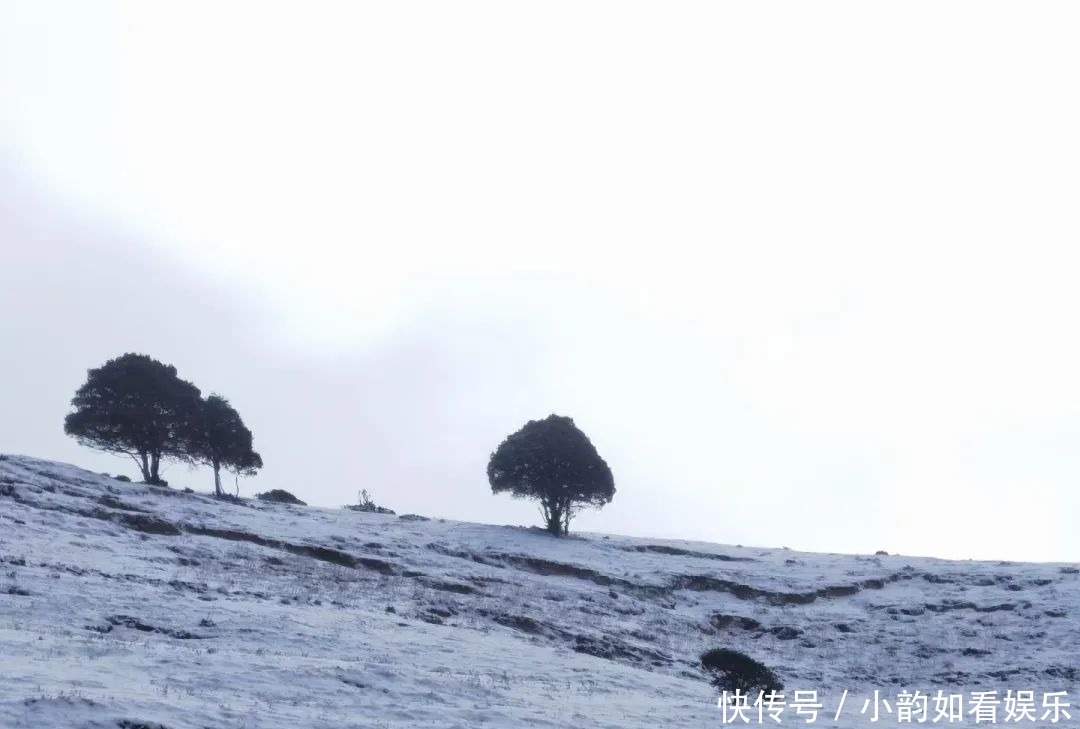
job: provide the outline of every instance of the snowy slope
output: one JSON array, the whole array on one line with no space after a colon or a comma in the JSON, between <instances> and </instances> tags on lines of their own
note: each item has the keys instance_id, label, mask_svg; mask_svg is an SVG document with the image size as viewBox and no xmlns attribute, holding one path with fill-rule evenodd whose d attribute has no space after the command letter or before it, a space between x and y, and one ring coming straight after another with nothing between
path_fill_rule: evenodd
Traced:
<instances>
[{"instance_id":1,"label":"snowy slope","mask_svg":"<svg viewBox=\"0 0 1080 729\"><path fill-rule=\"evenodd\" d=\"M978 688L1073 692L1080 680L1079 575L1070 565L954 562L891 556L842 556L593 535L557 540L537 530L249 502L234 504L179 490L124 483L63 464L5 455L0 471L0 727L485 727L700 727L721 725L717 697L696 661L702 651L719 646L741 649L778 671L788 690L817 690L825 707L818 726L864 726L863 697L877 689L968 692ZM852 692L839 719L833 714L843 689Z\"/></svg>"}]
</instances>

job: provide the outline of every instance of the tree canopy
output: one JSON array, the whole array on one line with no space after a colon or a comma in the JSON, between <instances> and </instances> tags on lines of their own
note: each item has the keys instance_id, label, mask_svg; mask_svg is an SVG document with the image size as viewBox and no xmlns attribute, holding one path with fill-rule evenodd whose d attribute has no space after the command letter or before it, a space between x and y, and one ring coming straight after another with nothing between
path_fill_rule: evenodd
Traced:
<instances>
[{"instance_id":1,"label":"tree canopy","mask_svg":"<svg viewBox=\"0 0 1080 729\"><path fill-rule=\"evenodd\" d=\"M487 470L488 477L493 493L509 492L515 498L529 498L537 500L549 531L556 535L567 534L571 518L584 507L601 507L612 500L615 490L612 472L586 435L576 426L571 418L553 414L542 420L533 420L505 439L491 456Z\"/></svg>"},{"instance_id":2,"label":"tree canopy","mask_svg":"<svg viewBox=\"0 0 1080 729\"><path fill-rule=\"evenodd\" d=\"M143 354L128 353L107 362L99 368L88 370L86 382L77 390L72 402L74 410L65 417L64 430L82 445L105 451L130 456L139 467L144 481L156 484L161 482L159 470L161 460L166 457L185 458L183 435L200 404L200 390L191 383L179 378L175 367L163 363Z\"/></svg>"}]
</instances>

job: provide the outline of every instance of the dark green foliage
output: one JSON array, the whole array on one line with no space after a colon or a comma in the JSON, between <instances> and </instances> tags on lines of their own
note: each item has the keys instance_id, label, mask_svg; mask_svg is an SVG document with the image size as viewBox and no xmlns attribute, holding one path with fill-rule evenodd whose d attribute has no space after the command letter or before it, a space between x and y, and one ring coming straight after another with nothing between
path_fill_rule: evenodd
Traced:
<instances>
[{"instance_id":1,"label":"dark green foliage","mask_svg":"<svg viewBox=\"0 0 1080 729\"><path fill-rule=\"evenodd\" d=\"M783 691L783 684L773 671L759 662L740 652L728 649L718 648L705 652L700 658L702 665L712 676L713 683L719 690L731 692L738 690L746 694L752 694L756 696L758 692Z\"/></svg>"},{"instance_id":2,"label":"dark green foliage","mask_svg":"<svg viewBox=\"0 0 1080 729\"><path fill-rule=\"evenodd\" d=\"M256 498L263 501L278 503L282 503L300 505L306 505L306 503L287 491L282 489L274 489L267 492L256 494Z\"/></svg>"},{"instance_id":3,"label":"dark green foliage","mask_svg":"<svg viewBox=\"0 0 1080 729\"><path fill-rule=\"evenodd\" d=\"M130 456L139 467L144 481L153 484L160 484L159 468L161 460L168 457L184 458L181 435L199 406L200 392L194 385L179 378L175 367L164 364L146 355L129 353L106 362L103 366L88 371L87 381L78 389L72 401L74 411L65 416L64 431L84 446Z\"/></svg>"},{"instance_id":4,"label":"dark green foliage","mask_svg":"<svg viewBox=\"0 0 1080 729\"><path fill-rule=\"evenodd\" d=\"M523 428L506 438L492 455L487 470L493 493L509 492L513 497L538 499L548 530L554 535L566 534L573 515L585 507L601 507L612 500L615 490L612 472L585 434L577 428L571 418L553 414L542 420L529 421Z\"/></svg>"},{"instance_id":5,"label":"dark green foliage","mask_svg":"<svg viewBox=\"0 0 1080 729\"><path fill-rule=\"evenodd\" d=\"M223 396L212 394L201 402L184 435L184 450L190 460L210 466L214 471L215 495L222 496L220 473L222 467L239 475L254 475L263 465L261 456L253 450L253 436L242 420L239 414Z\"/></svg>"},{"instance_id":6,"label":"dark green foliage","mask_svg":"<svg viewBox=\"0 0 1080 729\"><path fill-rule=\"evenodd\" d=\"M116 481L127 482L131 482L131 481L130 477L121 474L114 477Z\"/></svg>"}]
</instances>

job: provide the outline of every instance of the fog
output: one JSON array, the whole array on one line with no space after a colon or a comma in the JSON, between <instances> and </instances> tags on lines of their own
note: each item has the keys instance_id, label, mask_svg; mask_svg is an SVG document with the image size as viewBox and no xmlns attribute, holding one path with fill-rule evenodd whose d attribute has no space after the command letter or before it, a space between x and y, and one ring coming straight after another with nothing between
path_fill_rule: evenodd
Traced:
<instances>
[{"instance_id":1,"label":"fog","mask_svg":"<svg viewBox=\"0 0 1080 729\"><path fill-rule=\"evenodd\" d=\"M888 551L958 558L1080 560L1080 536L1067 517L1080 506L1080 346L1075 336L1080 100L1066 92L1080 53L1063 24L991 4L949 6L934 28L897 14L861 18L875 36L846 34L843 11L794 10L784 24L766 11L695 6L660 16L635 3L511 10L492 4L407 10L322 4L310 10L237 4L209 16L209 7L118 3L50 12L32 4L4 6L0 26L0 282L0 449L135 476L133 463L82 448L62 433L63 416L87 369L130 350L169 362L204 391L228 396L251 428L267 467L238 486L243 495L280 487L322 507L352 503L361 488L398 512L496 523L537 524L535 506L491 495L484 470L491 450L526 421L555 412L573 417L613 468L617 491L612 505L579 516L574 529L844 552ZM172 464L164 474L171 485L210 489L210 473ZM958 56L952 39L963 32L968 53Z\"/></svg>"}]
</instances>

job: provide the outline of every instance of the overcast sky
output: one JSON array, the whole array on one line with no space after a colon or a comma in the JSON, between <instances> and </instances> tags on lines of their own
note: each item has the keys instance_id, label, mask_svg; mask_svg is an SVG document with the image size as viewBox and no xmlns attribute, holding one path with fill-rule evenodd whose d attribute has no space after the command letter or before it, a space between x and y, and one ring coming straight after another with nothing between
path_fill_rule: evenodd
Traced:
<instances>
[{"instance_id":1,"label":"overcast sky","mask_svg":"<svg viewBox=\"0 0 1080 729\"><path fill-rule=\"evenodd\" d=\"M352 503L361 487L395 510L492 523L539 524L534 505L491 495L484 466L501 439L530 419L554 412L573 416L613 468L615 502L574 522L582 530L843 552L896 552L960 558L1078 560L1080 495L1080 94L1080 7L1073 3L735 3L695 2L66 3L0 0L0 449L136 476L132 463L81 448L62 433L62 418L87 369L129 350L170 362L205 392L228 396L252 429L267 467L240 492L284 488L317 505ZM174 465L164 474L172 485L211 489L210 473Z\"/></svg>"}]
</instances>

